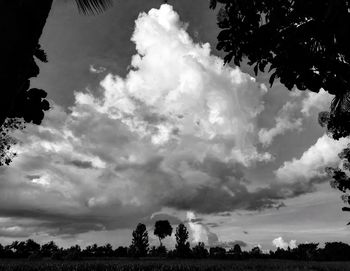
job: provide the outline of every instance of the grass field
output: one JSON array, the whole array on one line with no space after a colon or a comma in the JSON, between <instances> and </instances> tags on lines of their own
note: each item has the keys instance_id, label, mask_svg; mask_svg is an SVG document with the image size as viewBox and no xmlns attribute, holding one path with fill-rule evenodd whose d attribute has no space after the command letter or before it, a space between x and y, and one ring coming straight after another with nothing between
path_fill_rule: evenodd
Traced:
<instances>
[{"instance_id":1,"label":"grass field","mask_svg":"<svg viewBox=\"0 0 350 271\"><path fill-rule=\"evenodd\" d=\"M44 271L96 271L149 271L153 270L158 271L220 271L233 270L242 271L246 270L259 271L271 271L275 270L292 271L312 270L315 271L341 271L350 270L350 262L306 262L263 260L236 261L214 260L163 260L157 261L151 260L129 261L118 261L84 261L68 262L38 261L34 262L28 261L0 261L0 271L33 271L37 270Z\"/></svg>"}]
</instances>

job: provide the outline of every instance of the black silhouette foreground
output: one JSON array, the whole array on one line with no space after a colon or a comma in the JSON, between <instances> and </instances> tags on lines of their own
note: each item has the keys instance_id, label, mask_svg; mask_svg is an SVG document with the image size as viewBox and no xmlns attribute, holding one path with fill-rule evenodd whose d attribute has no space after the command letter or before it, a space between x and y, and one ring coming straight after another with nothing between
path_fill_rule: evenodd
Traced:
<instances>
[{"instance_id":1,"label":"black silhouette foreground","mask_svg":"<svg viewBox=\"0 0 350 271\"><path fill-rule=\"evenodd\" d=\"M337 140L350 135L350 7L350 1L344 0L326 0L322 1L314 0L279 0L275 1L255 0L210 0L210 7L215 9L218 3L221 3L217 18L217 23L221 31L218 37L217 49L226 52L225 63L233 61L238 67L244 60L248 60L248 64L254 67L254 73L269 71L271 87L278 78L290 91L294 88L318 92L323 89L334 96L329 112L320 112L319 117L319 123L326 128L329 135ZM328 168L327 171L333 179L331 185L344 193L342 198L345 203L350 204L350 179L346 173L350 168L350 145L339 154L344 163L342 168ZM343 211L350 211L349 207L344 207Z\"/></svg>"},{"instance_id":2,"label":"black silhouette foreground","mask_svg":"<svg viewBox=\"0 0 350 271\"><path fill-rule=\"evenodd\" d=\"M132 233L132 244L128 247L119 246L115 248L110 244L99 246L96 244L88 246L83 249L78 245L72 246L69 248L63 248L58 246L52 241L41 245L30 239L23 241L15 241L8 245L4 246L0 244L0 259L17 259L66 261L77 260L99 259L109 260L121 258L142 259L211 259L216 259L237 260L241 261L251 259L273 259L303 261L350 261L350 245L340 242L327 242L323 248L319 248L319 243L311 243L299 244L297 247L284 249L279 248L274 251L262 251L259 247L255 247L247 251L242 250L239 244L234 244L232 247L226 248L218 246L208 247L202 242L197 243L190 247L188 230L184 224L179 224L176 229L176 241L175 248L167 250L164 246L160 246L161 250L153 247L149 250L149 240L146 225L139 223L136 228Z\"/></svg>"},{"instance_id":3,"label":"black silhouette foreground","mask_svg":"<svg viewBox=\"0 0 350 271\"><path fill-rule=\"evenodd\" d=\"M50 109L49 102L45 99L48 94L44 90L30 87L30 79L37 76L40 71L36 61L48 62L46 54L39 44L39 40L51 9L53 0L37 0L33 1L13 0L10 1L0 0L0 30L2 34L2 41L0 44L0 51L2 54L2 62L0 68L0 79L1 83L0 102L0 166L9 165L16 154L10 150L15 141L11 136L11 132L16 129L15 125L8 125L9 123L18 122L20 118L23 123L31 123L40 125L44 117L44 112ZM112 0L75 0L79 10L85 14L95 14L103 11L112 5ZM18 127L23 129L23 124Z\"/></svg>"}]
</instances>

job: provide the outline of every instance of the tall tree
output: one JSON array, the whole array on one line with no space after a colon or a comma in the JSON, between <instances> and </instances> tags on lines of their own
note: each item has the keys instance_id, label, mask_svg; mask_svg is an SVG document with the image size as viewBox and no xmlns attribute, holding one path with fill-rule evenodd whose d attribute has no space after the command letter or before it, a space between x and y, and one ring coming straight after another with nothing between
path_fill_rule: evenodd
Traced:
<instances>
[{"instance_id":1,"label":"tall tree","mask_svg":"<svg viewBox=\"0 0 350 271\"><path fill-rule=\"evenodd\" d=\"M244 59L248 59L248 64L254 66L255 73L263 72L268 69L270 76L269 82L272 86L276 78L290 90L295 87L301 90L309 90L317 93L322 88L334 96L329 111L320 113L319 121L322 126L326 127L329 135L336 139L350 136L350 4L350 0L273 0L210 0L210 7L216 9L217 3L221 3L217 18L217 23L221 31L218 36L217 49L226 52L225 63L232 61L239 67ZM350 190L349 179L345 171L339 168L328 169L334 180L332 185L345 193L342 198L350 204L349 195L345 192ZM346 154L349 149L345 149L340 155L343 160L350 164L350 156ZM347 206L344 210L350 210Z\"/></svg>"},{"instance_id":2,"label":"tall tree","mask_svg":"<svg viewBox=\"0 0 350 271\"><path fill-rule=\"evenodd\" d=\"M176 239L176 243L175 248L177 256L181 257L185 257L189 256L190 252L190 245L188 241L189 235L189 233L186 226L182 223L177 226L175 235Z\"/></svg>"},{"instance_id":3,"label":"tall tree","mask_svg":"<svg viewBox=\"0 0 350 271\"><path fill-rule=\"evenodd\" d=\"M233 253L237 255L241 255L242 254L242 250L239 244L235 244L233 248Z\"/></svg>"},{"instance_id":4,"label":"tall tree","mask_svg":"<svg viewBox=\"0 0 350 271\"><path fill-rule=\"evenodd\" d=\"M158 236L160 244L161 247L162 245L162 239L163 239L167 236L171 236L172 232L173 229L168 220L158 220L160 221L156 221L154 231L154 235Z\"/></svg>"},{"instance_id":5,"label":"tall tree","mask_svg":"<svg viewBox=\"0 0 350 271\"><path fill-rule=\"evenodd\" d=\"M140 257L146 256L148 251L149 246L148 233L145 225L141 223L139 223L134 231L133 230L132 237L132 243L130 247L131 253L133 256Z\"/></svg>"}]
</instances>

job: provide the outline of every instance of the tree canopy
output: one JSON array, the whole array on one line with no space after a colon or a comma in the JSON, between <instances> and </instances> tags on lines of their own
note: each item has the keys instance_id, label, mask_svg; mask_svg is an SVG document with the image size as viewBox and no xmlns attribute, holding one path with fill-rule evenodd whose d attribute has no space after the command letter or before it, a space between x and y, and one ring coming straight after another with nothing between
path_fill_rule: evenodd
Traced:
<instances>
[{"instance_id":1,"label":"tree canopy","mask_svg":"<svg viewBox=\"0 0 350 271\"><path fill-rule=\"evenodd\" d=\"M215 9L219 2L220 7L217 17L217 23L221 31L218 36L217 49L226 53L224 60L226 64L232 60L238 67L246 58L249 65L254 66L254 73L269 71L269 82L272 86L275 79L279 79L289 91L295 87L301 90L309 90L318 93L321 88L335 96L330 106L329 112L320 112L319 117L319 123L326 128L329 135L335 139L350 136L350 0L326 0L322 1L312 0L210 0L210 7ZM346 192L350 187L347 183L349 178L341 167L327 170L335 181L331 184L346 194L342 195L345 202L350 203L348 194ZM341 159L350 163L350 156L344 154L348 152L346 148L340 155Z\"/></svg>"},{"instance_id":2,"label":"tree canopy","mask_svg":"<svg viewBox=\"0 0 350 271\"><path fill-rule=\"evenodd\" d=\"M47 95L46 91L36 88L30 88L30 79L39 75L39 68L36 61L48 62L46 54L39 44L39 40L44 27L52 5L52 0L42 0L30 1L12 0L10 1L1 1L0 6L0 27L3 40L0 44L0 50L3 56L0 68L0 79L2 83L2 90L0 94L0 154L1 156L0 165L9 164L14 156L10 151L11 146L14 142L13 138L8 135L8 124L16 122L9 119L14 118L22 118L24 122L40 125L44 117L44 112L50 109L49 102L45 99ZM112 0L75 0L80 12L84 14L98 14L112 5ZM11 129L17 127L12 124Z\"/></svg>"},{"instance_id":3,"label":"tree canopy","mask_svg":"<svg viewBox=\"0 0 350 271\"><path fill-rule=\"evenodd\" d=\"M177 226L175 235L176 239L176 243L175 247L176 251L176 254L181 257L185 257L189 255L190 253L190 243L188 242L189 234L189 233L186 226L182 223Z\"/></svg>"},{"instance_id":4,"label":"tree canopy","mask_svg":"<svg viewBox=\"0 0 350 271\"><path fill-rule=\"evenodd\" d=\"M160 241L163 239L167 236L171 236L172 232L173 229L168 220L158 220L160 221L156 221L154 231L154 235L158 236L160 242L160 246L162 246L162 242Z\"/></svg>"},{"instance_id":5,"label":"tree canopy","mask_svg":"<svg viewBox=\"0 0 350 271\"><path fill-rule=\"evenodd\" d=\"M148 233L145 225L141 223L139 223L136 228L132 233L132 243L130 247L131 254L135 256L135 257L139 257L146 256L148 251L149 247Z\"/></svg>"}]
</instances>

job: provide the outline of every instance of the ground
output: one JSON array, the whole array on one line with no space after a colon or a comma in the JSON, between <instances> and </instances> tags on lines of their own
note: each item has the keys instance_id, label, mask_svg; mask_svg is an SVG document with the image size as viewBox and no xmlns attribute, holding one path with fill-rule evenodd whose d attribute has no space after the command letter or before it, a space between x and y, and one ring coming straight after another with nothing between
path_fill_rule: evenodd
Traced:
<instances>
[{"instance_id":1,"label":"ground","mask_svg":"<svg viewBox=\"0 0 350 271\"><path fill-rule=\"evenodd\" d=\"M277 270L290 271L298 270L341 271L350 270L350 266L349 262L313 262L293 261L271 260L253 260L241 261L219 260L148 260L135 260L133 261L129 260L104 260L68 261L54 261L44 260L34 261L24 260L20 261L10 260L7 261L3 260L0 263L0 270L15 271L39 271L43 270L52 271L82 271L86 270L97 271L147 271L183 271L198 271L202 270L209 271L223 271L227 270L238 271L248 270L271 271Z\"/></svg>"}]
</instances>

